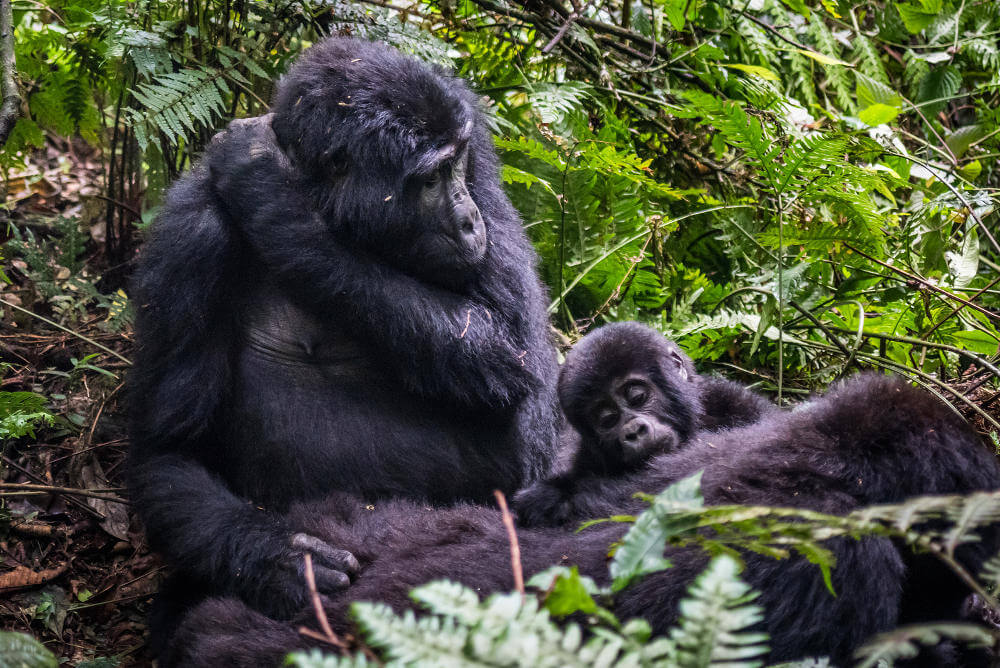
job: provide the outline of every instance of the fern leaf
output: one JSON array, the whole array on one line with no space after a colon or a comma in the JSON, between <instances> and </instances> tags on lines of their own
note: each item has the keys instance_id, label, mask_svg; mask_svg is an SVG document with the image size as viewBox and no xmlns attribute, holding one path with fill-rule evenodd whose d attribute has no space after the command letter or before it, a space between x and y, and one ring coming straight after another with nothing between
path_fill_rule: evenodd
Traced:
<instances>
[{"instance_id":1,"label":"fern leaf","mask_svg":"<svg viewBox=\"0 0 1000 668\"><path fill-rule=\"evenodd\" d=\"M933 646L945 640L953 640L965 646L991 647L995 640L993 634L985 628L967 623L937 623L905 626L878 635L855 653L858 661L856 668L872 668L882 665L893 666L897 660L917 657L921 646Z\"/></svg>"},{"instance_id":2,"label":"fern leaf","mask_svg":"<svg viewBox=\"0 0 1000 668\"><path fill-rule=\"evenodd\" d=\"M713 559L706 570L696 579L689 589L688 596L679 605L680 616L676 627L672 629L669 637L675 644L677 653L675 665L697 667L727 664L738 661L741 666L760 666L763 662L757 659L767 653L767 633L743 631L763 621L763 608L750 603L759 595L739 578L740 564L731 556L723 555Z\"/></svg>"}]
</instances>

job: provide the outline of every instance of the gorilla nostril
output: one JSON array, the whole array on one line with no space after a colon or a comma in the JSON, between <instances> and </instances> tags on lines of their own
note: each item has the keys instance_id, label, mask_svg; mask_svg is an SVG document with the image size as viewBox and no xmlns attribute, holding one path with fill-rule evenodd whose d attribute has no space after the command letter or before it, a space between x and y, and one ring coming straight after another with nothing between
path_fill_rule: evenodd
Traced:
<instances>
[{"instance_id":1,"label":"gorilla nostril","mask_svg":"<svg viewBox=\"0 0 1000 668\"><path fill-rule=\"evenodd\" d=\"M466 219L461 225L461 231L465 234L471 234L475 232L475 227L472 221Z\"/></svg>"}]
</instances>

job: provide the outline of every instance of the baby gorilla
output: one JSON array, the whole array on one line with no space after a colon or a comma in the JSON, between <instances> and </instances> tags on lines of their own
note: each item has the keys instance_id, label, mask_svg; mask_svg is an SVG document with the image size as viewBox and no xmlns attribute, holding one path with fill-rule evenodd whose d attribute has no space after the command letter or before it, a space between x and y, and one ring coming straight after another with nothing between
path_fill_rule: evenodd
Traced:
<instances>
[{"instance_id":1,"label":"baby gorilla","mask_svg":"<svg viewBox=\"0 0 1000 668\"><path fill-rule=\"evenodd\" d=\"M1000 463L967 426L935 398L895 378L865 373L840 384L824 396L791 411L780 411L722 382L698 378L680 354L656 333L636 325L614 325L599 330L580 343L567 364L561 388L571 423L580 431L580 448L568 474L554 506L567 526L524 527L518 531L524 574L530 576L553 564L577 564L581 573L607 585L607 551L628 526L605 522L576 534L570 527L580 520L641 512L646 505L635 497L636 492L657 492L676 481L702 470L702 493L707 505L738 504L795 507L842 515L867 505L899 502L914 495L963 493L1000 488ZM826 654L837 665L848 665L856 648L872 635L908 622L960 619L967 589L929 554L916 555L887 538L835 538L824 543L835 556L831 595L818 568L799 555L779 560L752 553L744 553L744 579L756 589L765 612L760 627L770 635L770 663ZM433 510L402 500L371 507L342 494L320 503L295 506L287 516L291 526L355 553L363 567L351 587L324 602L331 622L338 633L351 630L346 608L355 600L377 600L402 610L413 606L406 593L413 587L442 577L460 582L484 595L513 588L508 542L498 510L473 504ZM296 624L271 620L235 599L211 599L186 615L174 643L175 661L187 666L276 665L285 652L314 644L296 631L299 622L315 626L313 613L305 610ZM692 580L708 561L701 549L668 547L665 555L674 567L650 575L615 595L611 606L621 620L643 616L658 635L666 632L677 618L678 606ZM604 443L622 453L621 439L599 438L593 412L614 405L622 425L638 418L656 421L650 432L671 430L655 441L673 450L652 455L644 464L616 465L611 477L585 460ZM960 546L955 557L973 573L1000 548L999 527L979 531L981 541ZM987 665L977 657L955 657L939 646L920 666ZM645 393L649 411L629 405L629 397ZM726 429L725 404L733 404L736 426ZM638 379L641 387L630 392L628 385ZM528 496L518 497L521 512ZM607 394L618 398L602 406ZM541 512L539 524L552 521ZM704 406L715 406L714 418Z\"/></svg>"},{"instance_id":2,"label":"baby gorilla","mask_svg":"<svg viewBox=\"0 0 1000 668\"><path fill-rule=\"evenodd\" d=\"M565 470L518 493L512 502L522 526L558 526L581 513L572 507L578 482L595 477L616 477L640 469L653 455L674 452L686 445L696 434L750 425L779 409L767 400L730 380L698 376L690 359L677 346L652 329L638 323L629 322L606 325L583 338L568 354L559 378L559 400L571 428L563 436L563 449L570 454Z\"/></svg>"}]
</instances>

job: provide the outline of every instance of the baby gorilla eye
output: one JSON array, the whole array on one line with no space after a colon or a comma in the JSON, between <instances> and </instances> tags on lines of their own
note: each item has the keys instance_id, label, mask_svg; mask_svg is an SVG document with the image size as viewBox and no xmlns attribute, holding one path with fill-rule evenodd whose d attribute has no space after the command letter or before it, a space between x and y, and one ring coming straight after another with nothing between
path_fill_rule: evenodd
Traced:
<instances>
[{"instance_id":1,"label":"baby gorilla eye","mask_svg":"<svg viewBox=\"0 0 1000 668\"><path fill-rule=\"evenodd\" d=\"M646 387L640 383L631 383L625 388L624 395L629 405L634 407L643 405L646 401L648 397L648 393Z\"/></svg>"},{"instance_id":2,"label":"baby gorilla eye","mask_svg":"<svg viewBox=\"0 0 1000 668\"><path fill-rule=\"evenodd\" d=\"M596 424L602 429L610 429L616 426L618 422L619 416L617 411L610 407L606 407L602 409L599 409L596 415Z\"/></svg>"}]
</instances>

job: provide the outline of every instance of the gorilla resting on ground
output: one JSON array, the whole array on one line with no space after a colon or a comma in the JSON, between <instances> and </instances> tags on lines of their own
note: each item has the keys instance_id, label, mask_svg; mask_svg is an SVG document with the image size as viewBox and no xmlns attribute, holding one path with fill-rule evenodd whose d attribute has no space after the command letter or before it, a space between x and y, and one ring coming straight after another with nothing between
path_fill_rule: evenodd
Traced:
<instances>
[{"instance_id":1,"label":"gorilla resting on ground","mask_svg":"<svg viewBox=\"0 0 1000 668\"><path fill-rule=\"evenodd\" d=\"M302 553L312 552L320 591L330 593L346 585L357 560L340 545L297 531L284 515L290 503L345 490L369 500L403 496L433 503L488 500L496 487L510 493L548 468L557 423L555 351L548 337L545 296L535 273L536 257L500 184L497 159L477 99L464 83L382 45L347 39L328 39L305 52L279 84L271 115L235 123L214 141L205 159L172 188L143 253L135 280L138 351L131 382L132 413L131 490L151 543L177 571L153 627L161 632L202 592L234 595L272 615L298 610L303 605Z\"/></svg>"},{"instance_id":2,"label":"gorilla resting on ground","mask_svg":"<svg viewBox=\"0 0 1000 668\"><path fill-rule=\"evenodd\" d=\"M644 386L649 403L640 412L675 450L635 463L632 472L614 477L589 473L565 486L541 485L518 497L522 507L528 493L567 522L643 510L644 504L632 497L638 491L655 492L702 469L702 492L708 504L773 504L843 514L865 505L901 501L913 495L969 492L1000 487L1000 465L963 423L935 399L894 378L866 374L844 382L824 396L794 411L766 411L758 423L728 430L694 431L706 382L694 376L686 359L657 333L635 324L611 325L591 334L570 353L561 380L561 400L583 439L582 453L595 453L606 444L614 449L610 460L618 459L621 444L597 437L604 415L603 396L635 396L629 388L620 393L620 377ZM889 539L829 540L838 561L832 575L836 597L825 588L819 569L797 556L779 561L747 553L745 578L760 592L773 662L825 654L842 666L865 638L905 622L958 618L967 589L935 562L900 551ZM346 608L352 600L379 600L401 610L412 605L406 594L412 587L441 577L459 581L485 594L512 588L507 542L498 511L475 505L433 511L401 500L366 510L357 499L339 495L324 502L295 506L287 519L301 530L351 550L365 564L352 587L326 602L335 629L347 630ZM190 666L275 664L286 650L309 645L293 625L270 620L234 599L212 599L190 613L179 629L176 660ZM554 563L577 564L582 573L607 584L607 548L626 531L622 525L600 524L575 535L569 527L522 528L519 533L524 571L529 576ZM701 550L670 548L667 554L675 567L646 577L617 595L613 607L620 618L645 617L660 634L676 619L677 605L690 581L708 562ZM973 570L1000 546L1000 538L992 531L978 544L965 546L958 556ZM955 658L938 653L926 665L957 665ZM307 610L300 620L308 623L312 616Z\"/></svg>"}]
</instances>

